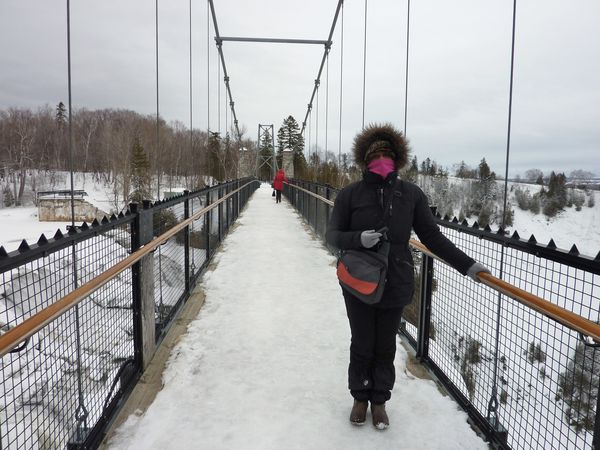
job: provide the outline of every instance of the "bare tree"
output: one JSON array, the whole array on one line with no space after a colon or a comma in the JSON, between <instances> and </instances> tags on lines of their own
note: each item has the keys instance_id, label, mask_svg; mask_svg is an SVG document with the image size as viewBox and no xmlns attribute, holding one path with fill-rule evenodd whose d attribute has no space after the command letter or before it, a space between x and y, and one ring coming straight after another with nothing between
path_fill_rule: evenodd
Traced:
<instances>
[{"instance_id":1,"label":"bare tree","mask_svg":"<svg viewBox=\"0 0 600 450\"><path fill-rule=\"evenodd\" d=\"M543 172L539 169L530 169L525 172L525 176L524 177L526 181L531 182L536 182L541 176L543 179Z\"/></svg>"},{"instance_id":2,"label":"bare tree","mask_svg":"<svg viewBox=\"0 0 600 450\"><path fill-rule=\"evenodd\" d=\"M588 181L594 177L594 175L592 172L580 169L576 170L573 170L570 174L569 178L572 180L577 181Z\"/></svg>"},{"instance_id":3,"label":"bare tree","mask_svg":"<svg viewBox=\"0 0 600 450\"><path fill-rule=\"evenodd\" d=\"M13 185L13 194L17 205L21 205L22 203L28 169L32 167L32 148L36 131L36 123L33 113L29 110L24 109L10 108L6 113L6 118L8 130L8 135L5 144L8 151L8 164L11 181Z\"/></svg>"},{"instance_id":4,"label":"bare tree","mask_svg":"<svg viewBox=\"0 0 600 450\"><path fill-rule=\"evenodd\" d=\"M78 111L74 118L74 124L76 139L78 143L78 148L80 148L83 153L82 158L78 167L84 172L88 172L89 168L88 164L93 135L95 133L98 126L98 117L94 112L83 109Z\"/></svg>"}]
</instances>

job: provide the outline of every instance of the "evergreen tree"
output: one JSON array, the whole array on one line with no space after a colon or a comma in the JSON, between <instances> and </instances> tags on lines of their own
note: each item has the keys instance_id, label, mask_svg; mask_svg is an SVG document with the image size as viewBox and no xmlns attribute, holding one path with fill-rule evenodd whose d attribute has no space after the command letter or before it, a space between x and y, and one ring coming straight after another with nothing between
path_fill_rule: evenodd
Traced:
<instances>
[{"instance_id":1,"label":"evergreen tree","mask_svg":"<svg viewBox=\"0 0 600 450\"><path fill-rule=\"evenodd\" d=\"M432 166L431 160L428 156L421 164L421 169L420 173L424 175L429 175L431 174Z\"/></svg>"},{"instance_id":2,"label":"evergreen tree","mask_svg":"<svg viewBox=\"0 0 600 450\"><path fill-rule=\"evenodd\" d=\"M486 158L483 158L480 163L478 167L478 174L480 181L495 180L496 176L494 172L492 172L490 168L485 159Z\"/></svg>"},{"instance_id":3,"label":"evergreen tree","mask_svg":"<svg viewBox=\"0 0 600 450\"><path fill-rule=\"evenodd\" d=\"M543 213L549 217L553 217L566 206L567 202L566 180L566 176L562 173L557 174L553 171L552 171L549 178L548 185L548 190L544 194L542 198L543 200Z\"/></svg>"},{"instance_id":4,"label":"evergreen tree","mask_svg":"<svg viewBox=\"0 0 600 450\"><path fill-rule=\"evenodd\" d=\"M225 180L225 175L223 166L221 162L222 145L220 133L218 132L210 132L208 139L209 167L210 169L208 174L217 180Z\"/></svg>"},{"instance_id":5,"label":"evergreen tree","mask_svg":"<svg viewBox=\"0 0 600 450\"><path fill-rule=\"evenodd\" d=\"M277 135L277 161L280 168L282 165L282 153L284 149L292 149L294 156L294 163L295 175L299 177L303 176L306 170L306 160L304 156L304 138L301 133L297 121L291 115L284 119L282 126L279 129Z\"/></svg>"},{"instance_id":6,"label":"evergreen tree","mask_svg":"<svg viewBox=\"0 0 600 450\"><path fill-rule=\"evenodd\" d=\"M470 168L463 160L458 166L455 170L455 176L459 178L475 178L476 176L476 171Z\"/></svg>"},{"instance_id":7,"label":"evergreen tree","mask_svg":"<svg viewBox=\"0 0 600 450\"><path fill-rule=\"evenodd\" d=\"M479 215L479 224L483 226L482 223L486 224L490 224L490 218L494 217L495 209L495 203L497 196L496 175L490 168L484 157L479 164L477 174L478 178L477 182L472 185L472 201L469 209L474 213Z\"/></svg>"},{"instance_id":8,"label":"evergreen tree","mask_svg":"<svg viewBox=\"0 0 600 450\"><path fill-rule=\"evenodd\" d=\"M57 105L56 110L56 114L55 118L57 125L59 129L63 129L65 127L67 120L67 115L66 108L63 102L62 101Z\"/></svg>"},{"instance_id":9,"label":"evergreen tree","mask_svg":"<svg viewBox=\"0 0 600 450\"><path fill-rule=\"evenodd\" d=\"M574 353L571 358L565 371L559 374L558 383L559 387L555 400L563 400L566 405L565 417L570 425L578 432L584 430L593 431L594 426L598 393L597 385L600 374L600 353L595 348L586 346L583 342L579 342Z\"/></svg>"},{"instance_id":10,"label":"evergreen tree","mask_svg":"<svg viewBox=\"0 0 600 450\"><path fill-rule=\"evenodd\" d=\"M151 198L150 189L150 175L149 171L150 167L150 162L143 147L140 142L138 137L135 137L134 139L130 161L130 173L132 190L129 196L129 202L138 202L138 203Z\"/></svg>"},{"instance_id":11,"label":"evergreen tree","mask_svg":"<svg viewBox=\"0 0 600 450\"><path fill-rule=\"evenodd\" d=\"M417 157L413 155L410 165L406 170L404 176L406 180L414 183L417 182L418 178L419 169Z\"/></svg>"},{"instance_id":12,"label":"evergreen tree","mask_svg":"<svg viewBox=\"0 0 600 450\"><path fill-rule=\"evenodd\" d=\"M559 197L566 202L566 177L564 173L555 174L552 170L550 177L548 185L548 197Z\"/></svg>"},{"instance_id":13,"label":"evergreen tree","mask_svg":"<svg viewBox=\"0 0 600 450\"><path fill-rule=\"evenodd\" d=\"M7 185L6 185L3 190L3 202L5 207L9 207L14 205L14 197L12 192L9 186Z\"/></svg>"},{"instance_id":14,"label":"evergreen tree","mask_svg":"<svg viewBox=\"0 0 600 450\"><path fill-rule=\"evenodd\" d=\"M438 175L439 169L437 162L433 161L432 161L428 174L429 175L434 176Z\"/></svg>"},{"instance_id":15,"label":"evergreen tree","mask_svg":"<svg viewBox=\"0 0 600 450\"><path fill-rule=\"evenodd\" d=\"M543 174L540 174L537 178L535 182L537 184L542 186L544 185Z\"/></svg>"}]
</instances>

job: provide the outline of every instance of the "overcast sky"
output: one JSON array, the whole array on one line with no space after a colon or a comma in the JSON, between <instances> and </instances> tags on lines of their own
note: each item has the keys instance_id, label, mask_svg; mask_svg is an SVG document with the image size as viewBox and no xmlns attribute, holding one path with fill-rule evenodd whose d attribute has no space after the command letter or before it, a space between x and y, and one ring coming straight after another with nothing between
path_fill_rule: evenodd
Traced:
<instances>
[{"instance_id":1,"label":"overcast sky","mask_svg":"<svg viewBox=\"0 0 600 450\"><path fill-rule=\"evenodd\" d=\"M407 137L419 161L429 157L450 168L462 160L475 167L484 156L496 172L504 173L507 132L512 12L512 0L411 1ZM565 171L584 169L600 174L600 2L596 0L529 0L518 2L510 171L510 177L531 168ZM100 2L72 1L71 12L73 107L130 109L146 114L156 114L155 27L155 2L151 0L104 0ZM3 0L0 4L0 107L36 107L67 100L66 0ZM323 46L225 42L223 49L240 126L246 128L246 136L256 139L258 124L274 124L275 132L289 114L302 123L323 53ZM368 2L365 122L389 121L404 129L407 0L372 0ZM338 0L254 0L214 0L220 35L226 36L327 39ZM189 41L189 0L159 0L159 83L160 115L190 125ZM224 130L227 122L224 87L218 96L218 68L213 26L207 34L207 2L192 0L192 108L194 128L207 129L210 108L210 128ZM364 0L345 0L344 12L341 150L347 152L362 123ZM304 135L322 150L326 147L337 155L340 137L340 71L341 17L334 34L329 61L329 84L324 70L319 96L318 121L315 101L310 129ZM207 56L207 37L209 41L210 66Z\"/></svg>"}]
</instances>

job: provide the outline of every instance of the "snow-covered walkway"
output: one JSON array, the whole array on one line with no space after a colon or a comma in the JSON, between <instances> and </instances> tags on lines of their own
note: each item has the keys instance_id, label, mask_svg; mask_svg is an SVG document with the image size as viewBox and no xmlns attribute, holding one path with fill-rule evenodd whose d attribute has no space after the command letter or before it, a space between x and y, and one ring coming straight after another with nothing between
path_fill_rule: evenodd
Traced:
<instances>
[{"instance_id":1,"label":"snow-covered walkway","mask_svg":"<svg viewBox=\"0 0 600 450\"><path fill-rule=\"evenodd\" d=\"M399 345L396 361L397 379L392 399L387 405L391 426L385 431L375 430L369 421L364 427L354 427L347 421L352 400L346 388L348 352L350 335L342 297L335 276L334 259L306 229L299 216L287 202L275 204L269 185L262 185L238 220L238 225L227 237L216 259L216 269L203 277L206 301L197 318L174 349L163 377L164 387L144 415L130 417L117 431L110 443L110 449L447 449L487 449L487 445L469 428L466 416L453 401L441 395L432 381L413 378L405 369L406 353Z\"/></svg>"}]
</instances>

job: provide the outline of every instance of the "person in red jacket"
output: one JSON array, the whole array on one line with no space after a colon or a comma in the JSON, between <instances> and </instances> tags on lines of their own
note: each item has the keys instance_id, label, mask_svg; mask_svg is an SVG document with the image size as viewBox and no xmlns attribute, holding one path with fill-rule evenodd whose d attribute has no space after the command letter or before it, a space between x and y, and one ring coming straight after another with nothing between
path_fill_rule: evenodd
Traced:
<instances>
[{"instance_id":1,"label":"person in red jacket","mask_svg":"<svg viewBox=\"0 0 600 450\"><path fill-rule=\"evenodd\" d=\"M273 184L273 188L275 189L276 193L276 203L280 203L281 201L281 195L283 188L283 184L288 182L283 169L279 169L274 179Z\"/></svg>"}]
</instances>

